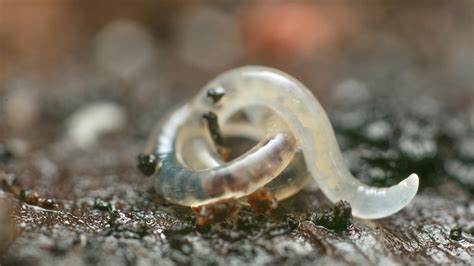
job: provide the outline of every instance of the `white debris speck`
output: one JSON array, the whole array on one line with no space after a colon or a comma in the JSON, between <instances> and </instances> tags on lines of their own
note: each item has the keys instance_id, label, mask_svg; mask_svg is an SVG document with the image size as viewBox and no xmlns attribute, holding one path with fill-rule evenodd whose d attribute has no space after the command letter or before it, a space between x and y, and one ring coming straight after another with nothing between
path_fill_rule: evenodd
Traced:
<instances>
[{"instance_id":1,"label":"white debris speck","mask_svg":"<svg viewBox=\"0 0 474 266\"><path fill-rule=\"evenodd\" d=\"M124 126L126 118L125 111L120 105L112 102L100 102L81 107L72 114L68 120L67 129L67 139L80 148L89 148L95 146L100 135L113 132L118 130Z\"/></svg>"}]
</instances>

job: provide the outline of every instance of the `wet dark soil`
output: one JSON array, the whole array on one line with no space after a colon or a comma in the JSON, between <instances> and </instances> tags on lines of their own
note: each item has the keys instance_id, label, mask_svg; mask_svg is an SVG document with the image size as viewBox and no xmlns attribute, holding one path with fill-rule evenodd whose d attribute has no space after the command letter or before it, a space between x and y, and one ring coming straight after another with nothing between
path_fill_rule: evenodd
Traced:
<instances>
[{"instance_id":1,"label":"wet dark soil","mask_svg":"<svg viewBox=\"0 0 474 266\"><path fill-rule=\"evenodd\" d=\"M153 191L150 178L143 176L136 166L136 158L143 148L149 124L156 117L129 121L130 126L120 132L102 137L97 148L86 151L72 148L59 139L64 129L60 119L38 124L34 131L20 136L29 148L20 154L10 143L20 137L5 125L1 125L0 166L1 189L0 194L0 245L2 265L68 265L91 264L120 265L167 265L172 264L195 265L288 264L292 265L319 264L366 265L455 263L460 264L472 264L474 254L474 154L471 141L474 137L474 112L464 110L449 110L437 102L426 112L400 99L391 99L386 102L373 101L351 105L338 103L328 110L350 168L362 181L375 185L392 185L416 171L421 178L421 191L407 208L388 218L372 221L350 218L350 207L342 201L335 206L328 201L321 192L310 187L285 201L268 214L256 214L245 206L236 217L205 227L197 227L192 209L169 204ZM142 114L130 107L130 118L152 114Z\"/></svg>"}]
</instances>

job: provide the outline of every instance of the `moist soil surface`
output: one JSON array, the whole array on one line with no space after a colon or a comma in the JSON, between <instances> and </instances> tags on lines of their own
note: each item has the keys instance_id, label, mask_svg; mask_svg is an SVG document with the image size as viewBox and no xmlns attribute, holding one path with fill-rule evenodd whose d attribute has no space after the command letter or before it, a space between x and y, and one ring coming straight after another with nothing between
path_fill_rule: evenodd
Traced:
<instances>
[{"instance_id":1,"label":"moist soil surface","mask_svg":"<svg viewBox=\"0 0 474 266\"><path fill-rule=\"evenodd\" d=\"M474 151L474 112L454 111L437 102L417 106L395 97L382 97L383 102L372 100L362 103L333 105L328 110L344 155L352 172L365 183L380 186L394 185L414 171L421 177L420 190L410 205L396 214L380 220L338 219L335 215L351 208L342 202L336 207L312 184L289 199L279 202L279 206L268 214L255 214L247 207L243 207L239 214L222 222L205 227L196 227L194 214L191 208L176 206L167 202L152 189L152 179L141 174L137 167L137 156L142 150L152 123L162 114L146 113L125 100L120 103L127 109L127 128L101 137L96 147L86 150L74 148L63 138L66 116L60 109L44 112L32 131L19 134L1 121L0 175L2 189L0 193L0 245L2 265L70 265L93 264L116 265L167 265L171 264L196 265L288 264L293 265L315 264L368 265L455 263L472 265L474 253Z\"/></svg>"}]
</instances>

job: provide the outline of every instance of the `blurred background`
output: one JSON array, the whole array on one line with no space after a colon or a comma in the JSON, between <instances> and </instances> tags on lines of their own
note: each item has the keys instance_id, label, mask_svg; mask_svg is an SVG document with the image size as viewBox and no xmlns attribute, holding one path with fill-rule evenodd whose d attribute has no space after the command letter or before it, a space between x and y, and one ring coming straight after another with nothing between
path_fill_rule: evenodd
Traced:
<instances>
[{"instance_id":1,"label":"blurred background","mask_svg":"<svg viewBox=\"0 0 474 266\"><path fill-rule=\"evenodd\" d=\"M250 64L260 64L272 66L288 72L307 84L323 102L328 102L338 87L356 84L370 92L397 93L412 95L426 95L461 106L472 104L474 96L474 45L474 3L468 0L442 1L342 1L154 1L148 0L124 1L0 0L0 95L14 101L33 101L15 112L29 112L25 109L38 108L47 113L56 107L67 113L86 100L104 97L132 98L135 106L163 108L192 95L205 83L217 74L232 67Z\"/></svg>"},{"instance_id":2,"label":"blurred background","mask_svg":"<svg viewBox=\"0 0 474 266\"><path fill-rule=\"evenodd\" d=\"M32 146L41 133L47 141L37 144L41 146L66 137L80 147L93 147L100 132L113 132L120 128L127 138L135 136L135 141L145 139L155 121L174 105L191 97L208 81L225 70L242 65L257 64L275 67L291 74L308 86L328 110L333 122L338 118L330 108L335 104L356 102L360 106L368 99L376 99L384 105L394 98L401 98L408 103L397 108L418 108L421 113L439 114L445 108L474 114L474 2L469 0L441 1L342 1L154 1L148 0L124 1L0 0L0 138L27 138ZM336 127L354 127L365 113L357 114L350 107L346 109L348 115L336 121ZM91 106L98 102L106 105Z\"/></svg>"}]
</instances>

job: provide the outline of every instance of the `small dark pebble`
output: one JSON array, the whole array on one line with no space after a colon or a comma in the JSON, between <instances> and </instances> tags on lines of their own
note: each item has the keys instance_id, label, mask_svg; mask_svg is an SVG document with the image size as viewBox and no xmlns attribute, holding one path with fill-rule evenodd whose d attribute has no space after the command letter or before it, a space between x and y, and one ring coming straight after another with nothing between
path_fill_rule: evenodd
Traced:
<instances>
[{"instance_id":1,"label":"small dark pebble","mask_svg":"<svg viewBox=\"0 0 474 266\"><path fill-rule=\"evenodd\" d=\"M100 198L96 198L94 202L93 208L98 210L103 211L111 212L112 210L112 206L109 202L105 201Z\"/></svg>"},{"instance_id":2,"label":"small dark pebble","mask_svg":"<svg viewBox=\"0 0 474 266\"><path fill-rule=\"evenodd\" d=\"M212 100L214 104L220 101L221 99L225 94L225 93L224 89L220 88L209 88L207 92L207 97L211 99Z\"/></svg>"},{"instance_id":3,"label":"small dark pebble","mask_svg":"<svg viewBox=\"0 0 474 266\"><path fill-rule=\"evenodd\" d=\"M457 241L461 240L463 238L462 233L462 228L458 227L451 229L449 237L450 237L450 239Z\"/></svg>"},{"instance_id":4,"label":"small dark pebble","mask_svg":"<svg viewBox=\"0 0 474 266\"><path fill-rule=\"evenodd\" d=\"M153 154L140 154L138 157L138 169L146 176L151 176L156 170L156 168L158 161L155 155Z\"/></svg>"},{"instance_id":5,"label":"small dark pebble","mask_svg":"<svg viewBox=\"0 0 474 266\"><path fill-rule=\"evenodd\" d=\"M350 205L347 201L342 200L337 202L336 203L333 210L334 214L334 221L336 228L343 229L347 228L351 223L352 213L352 209Z\"/></svg>"},{"instance_id":6,"label":"small dark pebble","mask_svg":"<svg viewBox=\"0 0 474 266\"><path fill-rule=\"evenodd\" d=\"M348 228L352 223L352 210L350 204L346 201L341 200L337 202L332 210L323 210L322 212L312 215L311 220L317 225L325 227L329 229L338 231L342 231Z\"/></svg>"}]
</instances>

